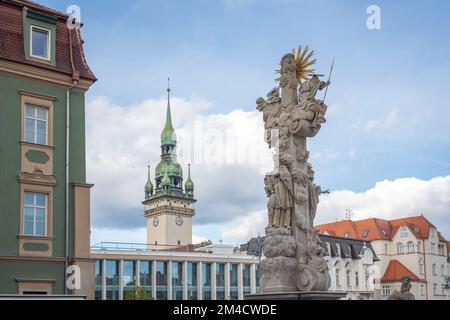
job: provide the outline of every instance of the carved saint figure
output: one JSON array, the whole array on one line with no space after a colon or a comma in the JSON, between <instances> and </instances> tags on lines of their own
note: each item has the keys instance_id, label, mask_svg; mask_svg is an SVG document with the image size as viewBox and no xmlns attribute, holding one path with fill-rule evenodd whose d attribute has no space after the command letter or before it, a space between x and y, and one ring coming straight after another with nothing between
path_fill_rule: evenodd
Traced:
<instances>
[{"instance_id":1,"label":"carved saint figure","mask_svg":"<svg viewBox=\"0 0 450 320\"><path fill-rule=\"evenodd\" d=\"M273 228L279 226L280 214L280 208L278 198L275 192L274 186L275 180L273 175L266 175L264 180L265 182L265 189L268 199L267 207L268 209L268 228Z\"/></svg>"},{"instance_id":2,"label":"carved saint figure","mask_svg":"<svg viewBox=\"0 0 450 320\"><path fill-rule=\"evenodd\" d=\"M298 101L297 89L298 87L298 82L296 74L297 72L297 64L295 56L290 53L283 56L280 63L282 69L278 71L281 75L277 80L282 88L281 99L281 104L286 106L291 105L296 105Z\"/></svg>"},{"instance_id":3,"label":"carved saint figure","mask_svg":"<svg viewBox=\"0 0 450 320\"><path fill-rule=\"evenodd\" d=\"M276 178L275 191L278 197L280 208L280 227L287 228L291 228L291 210L293 207L293 186L291 176L289 172L288 167L282 162L279 167L278 172L273 176Z\"/></svg>"}]
</instances>

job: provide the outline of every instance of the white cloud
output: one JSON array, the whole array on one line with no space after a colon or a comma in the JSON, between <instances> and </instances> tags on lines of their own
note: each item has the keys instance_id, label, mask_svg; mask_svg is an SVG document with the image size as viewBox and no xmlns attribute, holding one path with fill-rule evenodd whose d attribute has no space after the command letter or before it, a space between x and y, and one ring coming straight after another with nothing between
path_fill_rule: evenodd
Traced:
<instances>
[{"instance_id":1,"label":"white cloud","mask_svg":"<svg viewBox=\"0 0 450 320\"><path fill-rule=\"evenodd\" d=\"M238 110L225 114L200 115L201 111L211 107L212 103L202 99L187 99L173 98L171 102L174 124L180 141L179 160L185 170L187 162L193 162L192 175L196 187L197 209L194 224L198 226L222 226L222 238L229 243L243 242L259 233L263 234L266 223L266 199L263 188L263 173L272 167L269 151L263 140L262 116L257 112L246 112ZM160 160L160 135L165 116L166 99L149 99L139 104L126 107L115 105L108 98L100 97L89 103L87 109L87 159L88 181L95 184L92 195L93 242L108 241L146 242L146 235L142 204L147 161L152 165L152 178L154 178L154 167ZM381 181L365 192L337 191L321 197L316 223L328 222L343 218L346 209L353 209L355 219L368 217L393 218L409 215L423 214L450 236L450 176L424 180L413 178ZM314 161L331 162L339 156L337 149L333 147L311 154ZM207 227L193 239L197 242L207 237L218 237L217 232L208 234ZM395 112L389 119L391 125L397 121ZM356 154L352 148L349 153L350 159Z\"/></svg>"},{"instance_id":2,"label":"white cloud","mask_svg":"<svg viewBox=\"0 0 450 320\"><path fill-rule=\"evenodd\" d=\"M259 234L264 235L264 231L267 224L267 218L265 209L260 211L252 212L247 215L239 217L222 226L222 236L224 241L232 243L236 242L241 243L247 242L250 238Z\"/></svg>"},{"instance_id":3,"label":"white cloud","mask_svg":"<svg viewBox=\"0 0 450 320\"><path fill-rule=\"evenodd\" d=\"M265 196L261 182L263 174L272 167L270 153L263 139L262 117L257 111L247 112L238 109L226 114L200 115L201 111L212 106L211 102L201 99L187 99L171 98L172 116L178 139L178 160L186 173L187 163L192 162L192 177L196 186L197 208L196 223L211 223L225 221L259 208ZM166 98L146 100L139 104L125 107L116 105L104 96L89 102L87 109L87 170L88 181L95 184L92 195L93 226L97 228L114 228L121 229L138 228L145 225L143 214L143 187L147 177L146 169L147 161L152 165L151 175L154 180L154 167L160 160L160 134L164 125L167 102Z\"/></svg>"},{"instance_id":4,"label":"white cloud","mask_svg":"<svg viewBox=\"0 0 450 320\"><path fill-rule=\"evenodd\" d=\"M364 192L355 192L347 190L335 191L328 195L322 195L319 202L316 224L331 222L345 217L345 210L348 209L352 210L354 214L353 219L362 219L370 217L374 217L390 219L423 214L440 230L444 232L447 236L450 236L450 176L444 177L436 177L429 180L423 180L416 178L404 178L392 180L386 180L379 182L372 188Z\"/></svg>"}]
</instances>

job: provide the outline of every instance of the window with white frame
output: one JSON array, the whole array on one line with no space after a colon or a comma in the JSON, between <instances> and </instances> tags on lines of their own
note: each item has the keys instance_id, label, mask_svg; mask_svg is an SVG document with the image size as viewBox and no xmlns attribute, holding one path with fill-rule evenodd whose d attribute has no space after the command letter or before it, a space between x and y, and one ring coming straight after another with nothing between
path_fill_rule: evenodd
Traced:
<instances>
[{"instance_id":1,"label":"window with white frame","mask_svg":"<svg viewBox=\"0 0 450 320\"><path fill-rule=\"evenodd\" d=\"M386 242L384 245L384 254L388 254L388 245Z\"/></svg>"},{"instance_id":2,"label":"window with white frame","mask_svg":"<svg viewBox=\"0 0 450 320\"><path fill-rule=\"evenodd\" d=\"M398 254L402 254L403 252L403 244L401 243L397 243L397 252Z\"/></svg>"},{"instance_id":3,"label":"window with white frame","mask_svg":"<svg viewBox=\"0 0 450 320\"><path fill-rule=\"evenodd\" d=\"M432 243L430 245L430 253L433 254L435 253L435 245L436 244Z\"/></svg>"},{"instance_id":4,"label":"window with white frame","mask_svg":"<svg viewBox=\"0 0 450 320\"><path fill-rule=\"evenodd\" d=\"M341 249L340 244L336 244L336 251L338 256L341 256Z\"/></svg>"},{"instance_id":5,"label":"window with white frame","mask_svg":"<svg viewBox=\"0 0 450 320\"><path fill-rule=\"evenodd\" d=\"M358 288L359 286L359 274L356 270L355 272L355 287Z\"/></svg>"},{"instance_id":6,"label":"window with white frame","mask_svg":"<svg viewBox=\"0 0 450 320\"><path fill-rule=\"evenodd\" d=\"M337 288L339 286L341 286L341 278L340 280L341 275L340 273L340 269L336 269L335 273L336 277L336 284Z\"/></svg>"},{"instance_id":7,"label":"window with white frame","mask_svg":"<svg viewBox=\"0 0 450 320\"><path fill-rule=\"evenodd\" d=\"M382 295L385 296L389 296L391 294L390 290L390 286L388 285L383 285L382 288Z\"/></svg>"},{"instance_id":8,"label":"window with white frame","mask_svg":"<svg viewBox=\"0 0 450 320\"><path fill-rule=\"evenodd\" d=\"M414 243L411 241L410 240L407 244L407 247L408 253L413 253L414 251Z\"/></svg>"},{"instance_id":9,"label":"window with white frame","mask_svg":"<svg viewBox=\"0 0 450 320\"><path fill-rule=\"evenodd\" d=\"M30 52L32 57L48 60L50 60L50 54L51 50L50 45L51 31L47 29L40 27L35 26L31 26L30 39L31 40L30 47Z\"/></svg>"},{"instance_id":10,"label":"window with white frame","mask_svg":"<svg viewBox=\"0 0 450 320\"><path fill-rule=\"evenodd\" d=\"M445 276L445 269L444 265L441 265L441 276Z\"/></svg>"},{"instance_id":11,"label":"window with white frame","mask_svg":"<svg viewBox=\"0 0 450 320\"><path fill-rule=\"evenodd\" d=\"M423 275L424 273L424 265L423 260L421 257L419 260L419 264L420 274Z\"/></svg>"},{"instance_id":12,"label":"window with white frame","mask_svg":"<svg viewBox=\"0 0 450 320\"><path fill-rule=\"evenodd\" d=\"M417 244L417 250L420 254L421 250L421 241L418 241Z\"/></svg>"},{"instance_id":13,"label":"window with white frame","mask_svg":"<svg viewBox=\"0 0 450 320\"><path fill-rule=\"evenodd\" d=\"M434 229L430 229L430 234L431 238L434 238L435 236Z\"/></svg>"},{"instance_id":14,"label":"window with white frame","mask_svg":"<svg viewBox=\"0 0 450 320\"><path fill-rule=\"evenodd\" d=\"M369 283L370 278L370 275L368 271L366 269L365 274L365 287L367 290L370 286L370 281Z\"/></svg>"},{"instance_id":15,"label":"window with white frame","mask_svg":"<svg viewBox=\"0 0 450 320\"><path fill-rule=\"evenodd\" d=\"M422 296L426 295L425 294L425 286L426 285L422 284L420 286L420 291Z\"/></svg>"},{"instance_id":16,"label":"window with white frame","mask_svg":"<svg viewBox=\"0 0 450 320\"><path fill-rule=\"evenodd\" d=\"M47 236L47 218L48 202L48 198L47 194L38 193L30 192L24 192L24 229L23 231L25 235L36 236Z\"/></svg>"},{"instance_id":17,"label":"window with white frame","mask_svg":"<svg viewBox=\"0 0 450 320\"><path fill-rule=\"evenodd\" d=\"M407 237L408 235L407 227L405 226L404 225L401 229L400 236L403 237Z\"/></svg>"},{"instance_id":18,"label":"window with white frame","mask_svg":"<svg viewBox=\"0 0 450 320\"><path fill-rule=\"evenodd\" d=\"M44 107L40 107L28 104L25 104L25 128L24 137L26 142L45 145L48 144L48 109Z\"/></svg>"},{"instance_id":19,"label":"window with white frame","mask_svg":"<svg viewBox=\"0 0 450 320\"><path fill-rule=\"evenodd\" d=\"M433 275L437 275L437 267L435 263L432 265L432 269Z\"/></svg>"},{"instance_id":20,"label":"window with white frame","mask_svg":"<svg viewBox=\"0 0 450 320\"><path fill-rule=\"evenodd\" d=\"M331 246L329 242L324 243L326 244L327 252L328 256L331 256Z\"/></svg>"},{"instance_id":21,"label":"window with white frame","mask_svg":"<svg viewBox=\"0 0 450 320\"><path fill-rule=\"evenodd\" d=\"M435 295L439 294L437 292L437 286L438 286L435 282L433 285L433 295L437 296Z\"/></svg>"}]
</instances>

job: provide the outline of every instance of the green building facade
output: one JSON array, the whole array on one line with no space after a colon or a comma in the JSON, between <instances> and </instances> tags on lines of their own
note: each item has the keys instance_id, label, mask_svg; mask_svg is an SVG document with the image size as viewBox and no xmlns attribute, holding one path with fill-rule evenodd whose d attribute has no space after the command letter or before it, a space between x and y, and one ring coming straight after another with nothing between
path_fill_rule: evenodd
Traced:
<instances>
[{"instance_id":1,"label":"green building facade","mask_svg":"<svg viewBox=\"0 0 450 320\"><path fill-rule=\"evenodd\" d=\"M96 80L88 65L84 56L80 31L76 24L67 23L69 16L28 1L1 0L0 5L0 294L80 294L92 298L94 263L90 257L90 185L86 183L85 142L85 93Z\"/></svg>"}]
</instances>

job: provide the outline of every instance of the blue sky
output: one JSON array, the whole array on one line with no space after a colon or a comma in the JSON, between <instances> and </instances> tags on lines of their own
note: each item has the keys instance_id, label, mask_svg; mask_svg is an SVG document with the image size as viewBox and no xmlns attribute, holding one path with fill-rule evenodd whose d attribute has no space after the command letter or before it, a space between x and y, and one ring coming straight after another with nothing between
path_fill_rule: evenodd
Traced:
<instances>
[{"instance_id":1,"label":"blue sky","mask_svg":"<svg viewBox=\"0 0 450 320\"><path fill-rule=\"evenodd\" d=\"M450 171L450 40L450 1L405 1L352 0L346 1L240 0L195 1L93 1L39 0L43 4L64 12L70 4L79 5L84 26L82 30L88 62L99 80L88 93L88 102L105 95L115 104L126 106L138 104L146 99L163 97L167 76L170 76L174 96L192 100L199 98L211 102L212 106L201 111L203 115L227 113L239 108L245 111L254 111L256 98L264 95L274 84L274 71L281 56L300 44L308 44L316 53L318 73L328 74L332 57L336 59L335 71L327 99L330 109L327 123L310 144L318 183L332 190L350 190L362 193L382 180L412 177L427 180L437 176L448 176ZM381 30L370 30L366 27L367 7L374 4L381 8ZM450 237L450 225L445 224L445 232Z\"/></svg>"}]
</instances>

